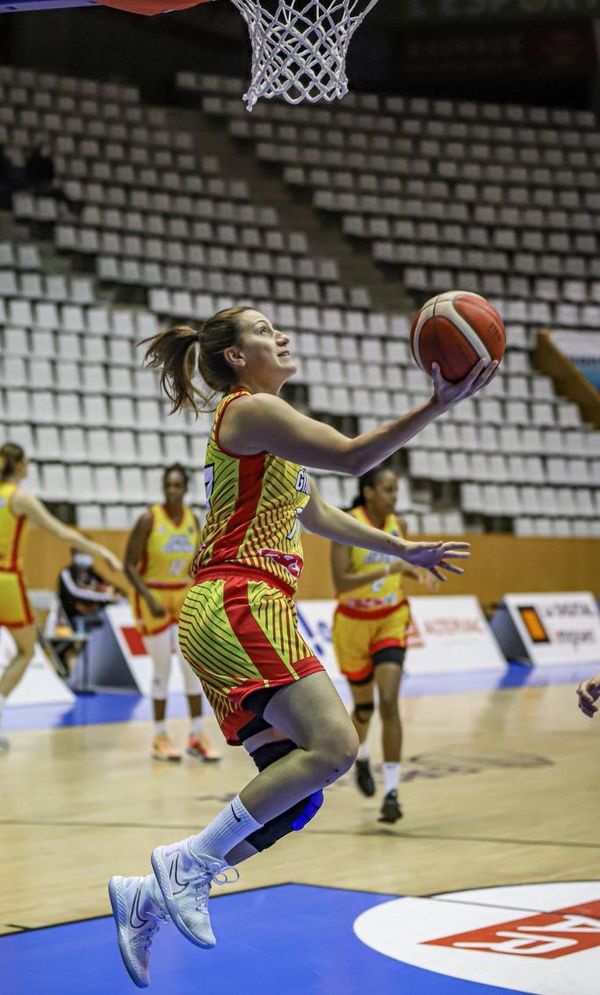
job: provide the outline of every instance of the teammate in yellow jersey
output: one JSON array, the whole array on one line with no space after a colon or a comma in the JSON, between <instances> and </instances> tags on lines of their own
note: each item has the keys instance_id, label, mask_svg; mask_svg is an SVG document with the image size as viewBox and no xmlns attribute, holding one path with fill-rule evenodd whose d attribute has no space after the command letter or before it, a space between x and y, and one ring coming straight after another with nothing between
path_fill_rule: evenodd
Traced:
<instances>
[{"instance_id":1,"label":"teammate in yellow jersey","mask_svg":"<svg viewBox=\"0 0 600 995\"><path fill-rule=\"evenodd\" d=\"M133 607L137 625L153 664L152 696L153 700L154 733L152 745L152 758L161 761L181 761L181 755L168 736L165 721L168 686L173 651L181 661L191 723L187 754L210 762L219 758L203 729L201 686L197 677L182 658L177 635L180 612L191 582L190 568L200 540L200 527L196 514L183 502L188 486L188 473L181 464L174 464L163 471L164 504L153 504L139 519L130 534L125 555L125 573L134 588Z\"/></svg>"},{"instance_id":2,"label":"teammate in yellow jersey","mask_svg":"<svg viewBox=\"0 0 600 995\"><path fill-rule=\"evenodd\" d=\"M451 561L468 557L468 543L412 542L382 532L327 504L311 484L303 465L360 475L389 457L444 411L483 387L496 371L497 363L481 361L461 383L446 383L435 367L431 400L407 414L352 439L294 410L277 395L296 370L289 337L254 307L225 308L197 330L176 326L151 339L146 360L161 372L161 385L176 410L210 403L193 383L197 373L219 397L204 463L209 511L196 564L197 573L182 610L179 633L183 654L199 676L229 743L242 743L260 771L201 833L154 850L151 858L154 874L144 878L115 876L108 886L123 960L136 985L148 985L150 943L160 923L168 918L192 943L205 948L216 944L207 908L210 884L229 865L237 864L306 825L322 805L324 788L353 766L359 741L350 717L325 670L299 635L293 597L302 564L300 525L335 542L364 547L431 570L441 579L446 571L462 573Z\"/></svg>"},{"instance_id":3,"label":"teammate in yellow jersey","mask_svg":"<svg viewBox=\"0 0 600 995\"><path fill-rule=\"evenodd\" d=\"M41 528L79 550L102 559L112 570L121 570L121 564L117 557L105 547L88 539L53 516L35 496L22 490L20 486L27 474L27 459L23 449L18 444L7 442L0 449L0 625L9 629L16 646L16 653L0 677L0 721L7 698L22 678L33 655L36 636L35 625L25 586L23 574L23 549L29 523ZM9 743L6 737L0 735L0 750L8 750Z\"/></svg>"},{"instance_id":4,"label":"teammate in yellow jersey","mask_svg":"<svg viewBox=\"0 0 600 995\"><path fill-rule=\"evenodd\" d=\"M374 711L374 684L377 688L382 734L384 793L380 821L394 823L403 815L397 798L401 771L402 729L399 705L399 693L410 614L409 606L402 589L402 575L426 584L431 588L439 583L429 571L414 568L388 554L333 543L331 549L332 574L338 600L333 627L333 642L340 669L348 680L354 705L352 717L360 742L355 768L355 780L360 791L368 797L375 795L375 785L369 763L368 734L370 720ZM392 469L380 466L370 470L359 479L359 492L349 515L392 536L403 537L403 526L395 514L398 480Z\"/></svg>"}]
</instances>

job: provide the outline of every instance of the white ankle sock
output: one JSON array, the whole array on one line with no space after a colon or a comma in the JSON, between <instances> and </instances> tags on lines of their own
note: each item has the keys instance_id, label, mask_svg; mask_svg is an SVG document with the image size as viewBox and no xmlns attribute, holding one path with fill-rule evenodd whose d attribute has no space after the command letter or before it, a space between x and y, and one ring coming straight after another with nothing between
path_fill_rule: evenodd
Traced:
<instances>
[{"instance_id":1,"label":"white ankle sock","mask_svg":"<svg viewBox=\"0 0 600 995\"><path fill-rule=\"evenodd\" d=\"M160 721L155 721L154 726L154 733L156 736L167 733L166 724L166 720Z\"/></svg>"},{"instance_id":2,"label":"white ankle sock","mask_svg":"<svg viewBox=\"0 0 600 995\"><path fill-rule=\"evenodd\" d=\"M199 735L203 733L204 721L203 716L192 716L191 723L191 733L195 735Z\"/></svg>"},{"instance_id":3,"label":"white ankle sock","mask_svg":"<svg viewBox=\"0 0 600 995\"><path fill-rule=\"evenodd\" d=\"M365 761L369 759L369 749L368 742L365 738L365 742L360 743L358 750L357 757L358 760Z\"/></svg>"},{"instance_id":4,"label":"white ankle sock","mask_svg":"<svg viewBox=\"0 0 600 995\"><path fill-rule=\"evenodd\" d=\"M387 794L391 791L395 791L398 789L401 772L401 764L398 762L383 762L384 788L384 794Z\"/></svg>"},{"instance_id":5,"label":"white ankle sock","mask_svg":"<svg viewBox=\"0 0 600 995\"><path fill-rule=\"evenodd\" d=\"M4 706L6 702L6 698L4 695L0 694L0 720L1 720L4 707Z\"/></svg>"},{"instance_id":6,"label":"white ankle sock","mask_svg":"<svg viewBox=\"0 0 600 995\"><path fill-rule=\"evenodd\" d=\"M255 820L247 810L237 795L219 814L201 833L189 838L189 845L193 855L207 854L221 859L255 830L262 827L261 823Z\"/></svg>"}]
</instances>

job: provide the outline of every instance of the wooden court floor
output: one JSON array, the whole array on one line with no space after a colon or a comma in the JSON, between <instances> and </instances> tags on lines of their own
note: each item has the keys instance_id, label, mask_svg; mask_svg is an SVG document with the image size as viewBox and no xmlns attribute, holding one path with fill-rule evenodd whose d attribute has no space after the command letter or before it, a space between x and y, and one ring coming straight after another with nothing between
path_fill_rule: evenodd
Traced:
<instances>
[{"instance_id":1,"label":"wooden court floor","mask_svg":"<svg viewBox=\"0 0 600 995\"><path fill-rule=\"evenodd\" d=\"M420 897L438 892L510 884L597 878L600 858L600 720L586 721L577 710L572 684L408 698L403 701L406 746L401 797L406 816L394 827L384 827L376 822L378 797L369 801L356 793L350 774L328 791L324 808L308 829L285 839L269 851L241 866L237 890L290 881ZM224 761L212 766L185 761L180 765L160 765L148 758L150 723L133 722L16 732L11 735L12 751L0 757L1 808L0 816L0 933L109 914L105 883L112 874L147 874L149 853L156 844L180 839L201 828L250 777L254 768L242 750L223 746ZM183 744L187 728L183 719L170 722L173 735ZM378 729L374 724L372 737L374 762L379 760Z\"/></svg>"}]
</instances>

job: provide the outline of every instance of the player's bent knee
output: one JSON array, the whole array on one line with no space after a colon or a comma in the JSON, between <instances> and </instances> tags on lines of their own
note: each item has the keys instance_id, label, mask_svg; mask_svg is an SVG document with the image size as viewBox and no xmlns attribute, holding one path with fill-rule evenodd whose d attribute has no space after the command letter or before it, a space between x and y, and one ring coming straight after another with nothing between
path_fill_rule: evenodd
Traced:
<instances>
[{"instance_id":1,"label":"player's bent knee","mask_svg":"<svg viewBox=\"0 0 600 995\"><path fill-rule=\"evenodd\" d=\"M327 731L333 733L322 746L320 755L325 763L334 774L339 776L349 770L355 761L359 745L358 735L353 725L349 724L336 729Z\"/></svg>"},{"instance_id":2,"label":"player's bent knee","mask_svg":"<svg viewBox=\"0 0 600 995\"><path fill-rule=\"evenodd\" d=\"M249 836L247 840L256 850L261 851L270 847L284 836L294 831L300 831L313 819L321 807L324 799L323 792L319 790L298 802L289 809L264 825ZM265 743L250 754L260 772L275 762L298 748L292 740L286 739L282 739Z\"/></svg>"},{"instance_id":3,"label":"player's bent knee","mask_svg":"<svg viewBox=\"0 0 600 995\"><path fill-rule=\"evenodd\" d=\"M374 711L374 704L372 700L371 702L356 704L353 713L353 719L360 724L368 724Z\"/></svg>"}]
</instances>

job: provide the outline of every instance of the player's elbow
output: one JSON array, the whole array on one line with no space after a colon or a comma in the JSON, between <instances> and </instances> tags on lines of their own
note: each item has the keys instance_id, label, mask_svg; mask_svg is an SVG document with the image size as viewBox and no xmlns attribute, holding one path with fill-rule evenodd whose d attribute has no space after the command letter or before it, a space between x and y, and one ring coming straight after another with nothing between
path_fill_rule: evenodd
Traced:
<instances>
[{"instance_id":1,"label":"player's elbow","mask_svg":"<svg viewBox=\"0 0 600 995\"><path fill-rule=\"evenodd\" d=\"M342 468L342 472L345 472L354 477L360 477L370 469L373 463L372 456L370 459L366 453L358 451L351 451L346 460L346 465Z\"/></svg>"},{"instance_id":2,"label":"player's elbow","mask_svg":"<svg viewBox=\"0 0 600 995\"><path fill-rule=\"evenodd\" d=\"M331 471L344 473L353 476L361 476L366 470L366 458L364 452L361 452L356 444L356 440L347 439L347 444L336 455L334 461L336 465L331 467Z\"/></svg>"}]
</instances>

